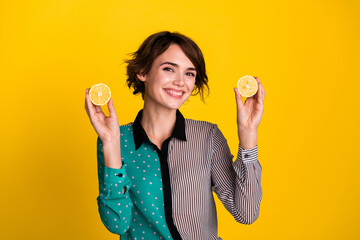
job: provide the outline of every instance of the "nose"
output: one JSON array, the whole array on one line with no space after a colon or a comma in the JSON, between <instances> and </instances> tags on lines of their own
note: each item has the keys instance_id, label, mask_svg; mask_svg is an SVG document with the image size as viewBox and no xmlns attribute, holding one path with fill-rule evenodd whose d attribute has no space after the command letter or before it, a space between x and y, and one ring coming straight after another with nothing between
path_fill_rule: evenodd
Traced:
<instances>
[{"instance_id":1,"label":"nose","mask_svg":"<svg viewBox=\"0 0 360 240\"><path fill-rule=\"evenodd\" d=\"M179 86L183 86L185 83L185 76L182 74L178 74L178 77L177 75L175 81L174 79L174 84Z\"/></svg>"}]
</instances>

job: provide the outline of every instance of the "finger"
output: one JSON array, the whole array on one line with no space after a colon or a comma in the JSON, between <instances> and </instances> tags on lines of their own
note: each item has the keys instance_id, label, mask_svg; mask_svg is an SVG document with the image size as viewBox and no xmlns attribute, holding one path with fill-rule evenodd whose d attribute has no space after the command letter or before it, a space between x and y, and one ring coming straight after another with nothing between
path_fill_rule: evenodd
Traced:
<instances>
[{"instance_id":1,"label":"finger","mask_svg":"<svg viewBox=\"0 0 360 240\"><path fill-rule=\"evenodd\" d=\"M113 104L113 99L111 98L108 103L108 106L110 117L117 117L115 108Z\"/></svg>"},{"instance_id":2,"label":"finger","mask_svg":"<svg viewBox=\"0 0 360 240\"><path fill-rule=\"evenodd\" d=\"M101 113L102 111L102 110L101 106L97 105L95 105L96 114L97 113Z\"/></svg>"},{"instance_id":3,"label":"finger","mask_svg":"<svg viewBox=\"0 0 360 240\"><path fill-rule=\"evenodd\" d=\"M258 102L263 102L264 98L264 92L263 87L259 79L259 77L255 77L256 81L257 79L258 86L258 90L256 94L256 98Z\"/></svg>"},{"instance_id":4,"label":"finger","mask_svg":"<svg viewBox=\"0 0 360 240\"><path fill-rule=\"evenodd\" d=\"M90 99L89 94L89 89L88 87L86 94L86 102L89 114L89 117L92 118L92 117L95 113L95 108L93 104Z\"/></svg>"},{"instance_id":5,"label":"finger","mask_svg":"<svg viewBox=\"0 0 360 240\"><path fill-rule=\"evenodd\" d=\"M90 116L89 113L90 115L89 110L87 99L88 89L86 89L85 98L85 109L88 116Z\"/></svg>"},{"instance_id":6,"label":"finger","mask_svg":"<svg viewBox=\"0 0 360 240\"><path fill-rule=\"evenodd\" d=\"M243 107L243 103L241 97L241 95L238 89L236 88L234 88L236 101L237 109L241 109Z\"/></svg>"},{"instance_id":7,"label":"finger","mask_svg":"<svg viewBox=\"0 0 360 240\"><path fill-rule=\"evenodd\" d=\"M87 104L86 95L88 90L86 88L85 99L85 109L88 116L89 114Z\"/></svg>"}]
</instances>

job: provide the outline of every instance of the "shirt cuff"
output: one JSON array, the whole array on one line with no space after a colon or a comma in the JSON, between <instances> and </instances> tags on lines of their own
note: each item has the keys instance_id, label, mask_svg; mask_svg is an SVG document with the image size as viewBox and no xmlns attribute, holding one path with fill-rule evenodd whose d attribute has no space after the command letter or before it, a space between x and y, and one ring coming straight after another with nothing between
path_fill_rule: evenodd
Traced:
<instances>
[{"instance_id":1,"label":"shirt cuff","mask_svg":"<svg viewBox=\"0 0 360 240\"><path fill-rule=\"evenodd\" d=\"M238 154L237 159L241 159L244 163L249 162L257 161L258 159L258 145L250 149L247 149L243 148L239 143L238 148Z\"/></svg>"},{"instance_id":2,"label":"shirt cuff","mask_svg":"<svg viewBox=\"0 0 360 240\"><path fill-rule=\"evenodd\" d=\"M105 166L104 175L104 184L100 189L101 198L105 198L103 199L108 200L123 198L127 198L130 190L131 182L127 175L126 174L125 167L123 166L119 169L112 168L108 167ZM125 186L125 192L123 195L123 189Z\"/></svg>"},{"instance_id":3,"label":"shirt cuff","mask_svg":"<svg viewBox=\"0 0 360 240\"><path fill-rule=\"evenodd\" d=\"M120 169L112 168L105 166L104 175L104 181L108 183L124 183L127 179L127 177L125 169L124 164L123 165Z\"/></svg>"}]
</instances>

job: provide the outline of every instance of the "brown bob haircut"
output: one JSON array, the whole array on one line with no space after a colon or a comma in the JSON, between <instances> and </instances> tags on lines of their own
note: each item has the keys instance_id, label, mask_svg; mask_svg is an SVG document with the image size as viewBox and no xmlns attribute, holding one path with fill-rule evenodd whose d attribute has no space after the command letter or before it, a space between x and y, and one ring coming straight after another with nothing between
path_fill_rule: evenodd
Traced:
<instances>
[{"instance_id":1,"label":"brown bob haircut","mask_svg":"<svg viewBox=\"0 0 360 240\"><path fill-rule=\"evenodd\" d=\"M142 95L142 99L144 99L145 89L144 83L137 78L137 74L140 73L145 75L149 72L154 61L159 55L166 51L171 44L178 44L186 55L196 68L196 80L192 95L194 96L200 93L201 99L204 103L204 93L205 89L209 95L208 78L206 73L204 57L200 49L194 41L178 32L162 31L151 35L144 41L137 51L130 53L133 59L126 60L123 62L127 63L127 75L128 77L126 81L128 87L134 89L133 94L135 95L141 93Z\"/></svg>"}]
</instances>

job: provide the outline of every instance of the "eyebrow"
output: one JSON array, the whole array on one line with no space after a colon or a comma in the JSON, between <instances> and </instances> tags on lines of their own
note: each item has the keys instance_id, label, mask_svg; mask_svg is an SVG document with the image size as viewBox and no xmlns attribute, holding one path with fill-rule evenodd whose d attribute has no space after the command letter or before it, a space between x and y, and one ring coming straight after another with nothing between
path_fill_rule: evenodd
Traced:
<instances>
[{"instance_id":1,"label":"eyebrow","mask_svg":"<svg viewBox=\"0 0 360 240\"><path fill-rule=\"evenodd\" d=\"M175 63L171 62L162 62L164 63L160 64L160 66L166 64L167 64L171 65L175 67L179 67L179 65ZM196 71L196 69L192 67L188 67L190 68L187 68L187 70L191 70Z\"/></svg>"}]
</instances>

